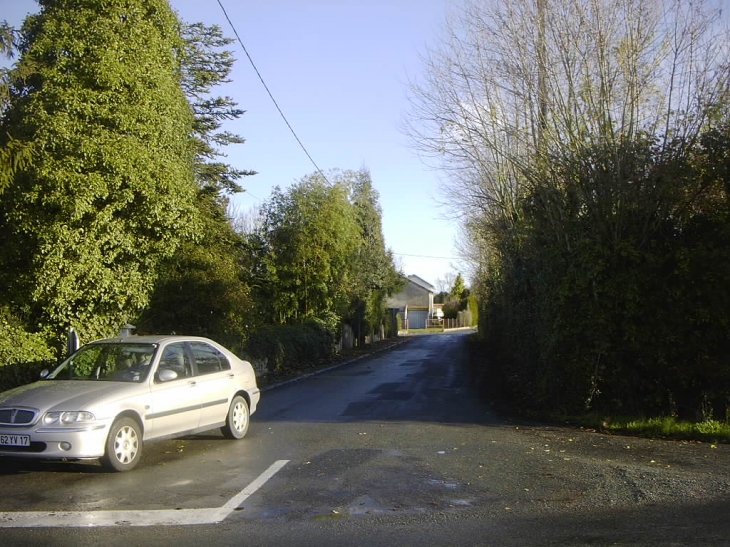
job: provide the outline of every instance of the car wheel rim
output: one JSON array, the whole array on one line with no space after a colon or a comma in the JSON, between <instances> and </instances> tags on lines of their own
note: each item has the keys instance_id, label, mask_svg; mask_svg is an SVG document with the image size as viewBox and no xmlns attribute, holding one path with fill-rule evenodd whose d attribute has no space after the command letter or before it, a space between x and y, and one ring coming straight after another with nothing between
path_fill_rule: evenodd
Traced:
<instances>
[{"instance_id":1,"label":"car wheel rim","mask_svg":"<svg viewBox=\"0 0 730 547\"><path fill-rule=\"evenodd\" d=\"M114 450L115 455L118 461L123 464L127 464L134 460L138 451L138 438L136 432L132 427L127 426L120 429L115 437Z\"/></svg>"},{"instance_id":2,"label":"car wheel rim","mask_svg":"<svg viewBox=\"0 0 730 547\"><path fill-rule=\"evenodd\" d=\"M235 430L240 432L244 430L247 422L247 418L243 403L239 403L234 406L232 417L232 423Z\"/></svg>"}]
</instances>

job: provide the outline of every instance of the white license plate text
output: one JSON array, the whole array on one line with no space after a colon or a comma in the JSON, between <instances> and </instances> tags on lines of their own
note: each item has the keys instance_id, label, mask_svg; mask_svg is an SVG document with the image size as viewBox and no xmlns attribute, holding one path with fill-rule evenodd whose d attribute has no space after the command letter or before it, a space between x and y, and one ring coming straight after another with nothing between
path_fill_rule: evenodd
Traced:
<instances>
[{"instance_id":1,"label":"white license plate text","mask_svg":"<svg viewBox=\"0 0 730 547\"><path fill-rule=\"evenodd\" d=\"M0 446L30 446L30 436L26 435L0 434Z\"/></svg>"}]
</instances>

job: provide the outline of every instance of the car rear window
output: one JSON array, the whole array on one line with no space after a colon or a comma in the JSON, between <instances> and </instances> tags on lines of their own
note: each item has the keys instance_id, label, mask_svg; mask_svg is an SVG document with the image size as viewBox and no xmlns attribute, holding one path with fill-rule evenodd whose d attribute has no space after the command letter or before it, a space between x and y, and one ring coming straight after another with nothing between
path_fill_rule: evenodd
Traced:
<instances>
[{"instance_id":1,"label":"car rear window","mask_svg":"<svg viewBox=\"0 0 730 547\"><path fill-rule=\"evenodd\" d=\"M198 374L203 375L228 370L232 367L226 356L214 347L202 342L191 342L190 346L193 352L195 358Z\"/></svg>"}]
</instances>

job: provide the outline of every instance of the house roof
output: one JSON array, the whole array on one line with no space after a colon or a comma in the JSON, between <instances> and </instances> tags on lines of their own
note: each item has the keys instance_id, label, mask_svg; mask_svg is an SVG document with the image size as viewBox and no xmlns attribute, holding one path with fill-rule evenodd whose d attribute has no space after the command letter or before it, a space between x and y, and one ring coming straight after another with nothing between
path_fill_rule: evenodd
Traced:
<instances>
[{"instance_id":1,"label":"house roof","mask_svg":"<svg viewBox=\"0 0 730 547\"><path fill-rule=\"evenodd\" d=\"M435 292L435 287L426 281L416 275L408 275L407 279L425 289L431 292Z\"/></svg>"}]
</instances>

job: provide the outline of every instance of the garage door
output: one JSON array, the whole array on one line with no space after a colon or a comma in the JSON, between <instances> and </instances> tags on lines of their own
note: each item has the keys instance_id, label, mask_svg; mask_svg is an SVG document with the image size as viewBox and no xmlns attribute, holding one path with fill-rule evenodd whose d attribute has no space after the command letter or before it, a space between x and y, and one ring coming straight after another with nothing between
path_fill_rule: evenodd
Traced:
<instances>
[{"instance_id":1,"label":"garage door","mask_svg":"<svg viewBox=\"0 0 730 547\"><path fill-rule=\"evenodd\" d=\"M408 318L409 322L408 329L425 329L426 325L426 320L428 317L428 310L408 310Z\"/></svg>"}]
</instances>

